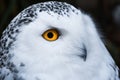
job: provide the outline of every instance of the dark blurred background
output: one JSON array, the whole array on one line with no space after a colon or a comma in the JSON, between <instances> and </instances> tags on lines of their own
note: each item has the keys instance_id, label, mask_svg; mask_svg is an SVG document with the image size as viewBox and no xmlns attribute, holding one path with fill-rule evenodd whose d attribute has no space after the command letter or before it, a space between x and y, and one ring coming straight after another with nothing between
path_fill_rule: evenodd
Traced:
<instances>
[{"instance_id":1,"label":"dark blurred background","mask_svg":"<svg viewBox=\"0 0 120 80\"><path fill-rule=\"evenodd\" d=\"M94 20L97 24L101 32L104 37L105 44L107 48L108 49L115 60L117 64L120 68L120 0L56 0L59 1L66 2L71 4L75 6L77 8L83 9L81 10L85 13L86 13L90 14ZM0 37L2 33L2 32L7 26L14 17L21 11L25 8L31 5L31 4L40 3L38 2L50 1L48 0L0 0Z\"/></svg>"}]
</instances>

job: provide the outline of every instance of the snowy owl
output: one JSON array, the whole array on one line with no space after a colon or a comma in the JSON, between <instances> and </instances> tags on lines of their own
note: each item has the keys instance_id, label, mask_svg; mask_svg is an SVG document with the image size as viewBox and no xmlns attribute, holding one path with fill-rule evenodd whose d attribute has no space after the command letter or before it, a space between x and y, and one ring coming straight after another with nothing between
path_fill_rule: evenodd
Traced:
<instances>
[{"instance_id":1,"label":"snowy owl","mask_svg":"<svg viewBox=\"0 0 120 80\"><path fill-rule=\"evenodd\" d=\"M25 9L14 18L5 30L2 35L0 42L0 80L120 80L118 70L119 70L114 61L105 47L98 34L94 24L91 18L87 15L83 13L82 12L71 5L63 2L49 1L51 2L45 2L36 4L29 7Z\"/></svg>"}]
</instances>

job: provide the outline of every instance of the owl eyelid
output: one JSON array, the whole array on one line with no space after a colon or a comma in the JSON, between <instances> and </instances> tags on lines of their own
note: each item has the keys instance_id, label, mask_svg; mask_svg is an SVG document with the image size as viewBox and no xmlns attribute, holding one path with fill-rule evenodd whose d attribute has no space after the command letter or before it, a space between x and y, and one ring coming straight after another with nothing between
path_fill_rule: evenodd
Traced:
<instances>
[{"instance_id":1,"label":"owl eyelid","mask_svg":"<svg viewBox=\"0 0 120 80\"><path fill-rule=\"evenodd\" d=\"M50 28L45 31L52 30L56 30L54 31L58 32L59 36L63 35L62 34L60 30L60 29L53 27Z\"/></svg>"}]
</instances>

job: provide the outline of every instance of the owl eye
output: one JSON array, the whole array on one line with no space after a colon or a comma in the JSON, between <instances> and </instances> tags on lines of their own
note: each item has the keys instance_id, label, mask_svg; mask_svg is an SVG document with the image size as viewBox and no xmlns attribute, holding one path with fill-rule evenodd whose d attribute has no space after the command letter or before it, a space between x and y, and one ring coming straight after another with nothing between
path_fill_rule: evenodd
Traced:
<instances>
[{"instance_id":1,"label":"owl eye","mask_svg":"<svg viewBox=\"0 0 120 80\"><path fill-rule=\"evenodd\" d=\"M42 36L43 38L48 41L54 41L58 39L59 37L59 32L55 29L50 29L46 31L42 34Z\"/></svg>"}]
</instances>

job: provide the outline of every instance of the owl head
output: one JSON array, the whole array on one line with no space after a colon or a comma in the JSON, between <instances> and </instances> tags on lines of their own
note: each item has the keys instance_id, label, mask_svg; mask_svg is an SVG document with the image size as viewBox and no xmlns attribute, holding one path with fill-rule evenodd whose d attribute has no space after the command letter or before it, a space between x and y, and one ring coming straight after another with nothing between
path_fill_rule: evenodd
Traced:
<instances>
[{"instance_id":1,"label":"owl head","mask_svg":"<svg viewBox=\"0 0 120 80\"><path fill-rule=\"evenodd\" d=\"M91 77L91 80L108 80L110 75L117 75L117 71L112 68L114 67L115 68L114 62L113 60L106 49L99 36L95 27L95 25L91 18L87 15L74 7L71 5L63 2L59 2L53 1L51 2L47 2L35 4L25 9L16 16L11 22L3 33L0 43L1 43L1 56L0 58L2 61L0 65L0 73L1 71L0 77L4 80L12 79L21 80L74 80L89 80ZM105 74L103 75L102 70ZM111 79L113 80L113 78L109 78Z\"/></svg>"}]
</instances>

